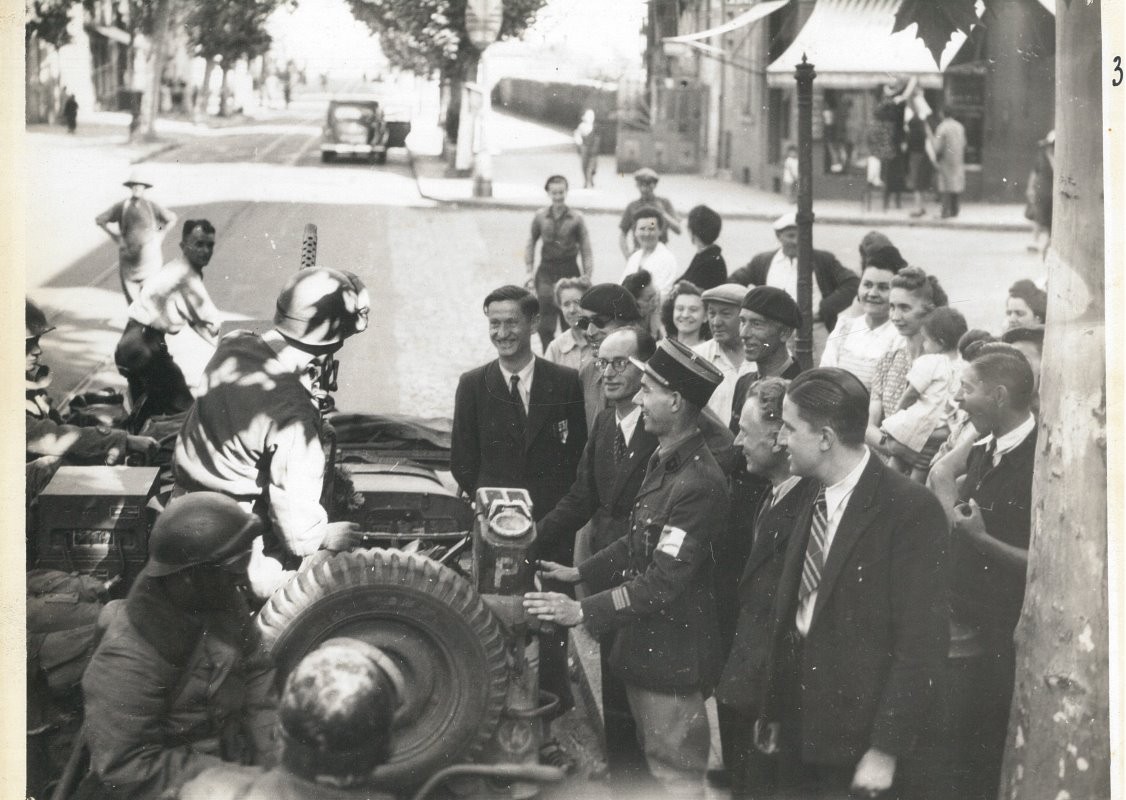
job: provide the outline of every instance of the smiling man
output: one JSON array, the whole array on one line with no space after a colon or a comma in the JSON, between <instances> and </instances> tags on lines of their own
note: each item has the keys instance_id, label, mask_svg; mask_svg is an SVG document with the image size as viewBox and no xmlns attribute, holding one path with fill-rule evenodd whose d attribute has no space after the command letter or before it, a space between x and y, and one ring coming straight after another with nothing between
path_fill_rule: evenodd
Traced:
<instances>
[{"instance_id":1,"label":"smiling man","mask_svg":"<svg viewBox=\"0 0 1126 800\"><path fill-rule=\"evenodd\" d=\"M630 292L619 284L603 283L591 287L580 299L580 314L575 325L585 333L592 349L597 352L603 341L615 331L630 327L640 327L642 318L637 302ZM602 373L596 369L592 361L588 360L578 371L583 393L587 429L593 429L596 417L607 406L607 400L601 391Z\"/></svg>"},{"instance_id":2,"label":"smiling man","mask_svg":"<svg viewBox=\"0 0 1126 800\"><path fill-rule=\"evenodd\" d=\"M747 293L746 287L733 283L727 283L705 291L701 294L712 336L710 340L697 345L693 349L723 374L723 382L711 396L708 405L717 418L725 425L731 416L731 405L737 379L754 368L753 364L745 359L743 345L739 332L739 320L740 306Z\"/></svg>"},{"instance_id":3,"label":"smiling man","mask_svg":"<svg viewBox=\"0 0 1126 800\"><path fill-rule=\"evenodd\" d=\"M746 362L754 364L754 369L739 376L735 383L730 418L733 432L739 430L739 416L751 385L762 378L769 377L795 378L801 371L801 367L788 351L787 342L801 324L801 316L796 302L786 292L771 286L759 286L746 293L739 312L739 331Z\"/></svg>"},{"instance_id":4,"label":"smiling man","mask_svg":"<svg viewBox=\"0 0 1126 800\"><path fill-rule=\"evenodd\" d=\"M914 754L947 653L949 616L944 589L946 522L938 500L926 489L889 469L864 446L869 393L855 376L838 368L819 368L802 373L790 383L782 407L782 428L777 442L788 449L790 472L821 484L815 498L798 509L774 601L771 660L755 740L764 752L779 754L779 787L798 796L881 796L902 781L901 758Z\"/></svg>"},{"instance_id":5,"label":"smiling man","mask_svg":"<svg viewBox=\"0 0 1126 800\"><path fill-rule=\"evenodd\" d=\"M552 510L575 480L577 466L588 436L581 390L577 371L533 356L530 339L538 321L539 305L535 296L521 287L507 285L494 290L485 298L483 309L498 358L461 376L456 390L450 455L451 473L463 490L473 497L479 487L523 488L529 492L536 515ZM555 636L541 635L541 685L561 698L560 713L572 705L570 685L566 667L566 631ZM573 537L561 536L542 549L542 556L569 565L573 556Z\"/></svg>"},{"instance_id":6,"label":"smiling man","mask_svg":"<svg viewBox=\"0 0 1126 800\"><path fill-rule=\"evenodd\" d=\"M629 705L637 721L639 736L650 771L674 797L703 797L710 736L703 697L713 687L719 664L711 543L725 523L728 507L727 483L698 428L699 415L723 376L700 356L675 340L663 340L648 362L630 359L644 374L636 400L645 430L658 439L658 448L649 463L630 516L627 534L576 568L546 561L541 562L544 577L568 583L581 583L592 593L580 603L559 592L526 593L524 605L529 614L563 626L585 625L594 636L615 635L609 658L612 673L625 684Z\"/></svg>"}]
</instances>

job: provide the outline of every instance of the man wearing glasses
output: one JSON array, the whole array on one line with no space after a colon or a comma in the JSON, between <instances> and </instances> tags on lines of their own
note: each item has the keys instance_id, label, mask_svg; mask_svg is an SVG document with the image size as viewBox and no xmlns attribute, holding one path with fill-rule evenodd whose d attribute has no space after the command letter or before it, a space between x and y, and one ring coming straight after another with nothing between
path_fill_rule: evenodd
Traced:
<instances>
[{"instance_id":1,"label":"man wearing glasses","mask_svg":"<svg viewBox=\"0 0 1126 800\"><path fill-rule=\"evenodd\" d=\"M628 327L641 327L641 315L635 298L621 285L610 283L602 283L594 286L584 294L580 301L580 315L575 325L585 333L593 351L598 352L601 344L612 332ZM592 430L598 415L608 404L602 392L602 375L589 360L579 371L584 401L587 429Z\"/></svg>"}]
</instances>

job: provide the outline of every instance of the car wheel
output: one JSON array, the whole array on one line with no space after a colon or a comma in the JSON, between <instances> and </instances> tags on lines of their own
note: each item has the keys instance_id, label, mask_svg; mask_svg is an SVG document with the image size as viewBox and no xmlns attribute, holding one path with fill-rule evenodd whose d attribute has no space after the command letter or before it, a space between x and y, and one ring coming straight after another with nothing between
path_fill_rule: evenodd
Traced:
<instances>
[{"instance_id":1,"label":"car wheel","mask_svg":"<svg viewBox=\"0 0 1126 800\"><path fill-rule=\"evenodd\" d=\"M498 724L508 686L505 642L499 623L468 582L448 568L421 555L393 550L371 549L314 557L260 609L257 622L277 669L279 685L303 656L329 637L356 637L383 649L402 670L408 694L397 714L390 761L378 770L379 783L407 791L444 766L473 760L490 740Z\"/></svg>"}]
</instances>

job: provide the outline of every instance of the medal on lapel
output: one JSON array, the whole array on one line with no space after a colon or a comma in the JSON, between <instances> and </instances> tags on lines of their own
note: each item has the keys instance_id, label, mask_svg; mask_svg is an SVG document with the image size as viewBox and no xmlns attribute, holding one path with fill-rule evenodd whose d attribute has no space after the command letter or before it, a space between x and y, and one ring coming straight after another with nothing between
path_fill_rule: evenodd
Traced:
<instances>
[{"instance_id":1,"label":"medal on lapel","mask_svg":"<svg viewBox=\"0 0 1126 800\"><path fill-rule=\"evenodd\" d=\"M556 425L557 436L561 443L565 444L568 438L569 432L569 425L567 420L560 420Z\"/></svg>"}]
</instances>

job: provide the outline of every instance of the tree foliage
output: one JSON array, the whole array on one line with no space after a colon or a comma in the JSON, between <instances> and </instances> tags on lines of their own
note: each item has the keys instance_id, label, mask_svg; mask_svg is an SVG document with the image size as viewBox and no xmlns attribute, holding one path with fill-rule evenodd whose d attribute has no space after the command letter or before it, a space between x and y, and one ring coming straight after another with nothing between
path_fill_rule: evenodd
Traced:
<instances>
[{"instance_id":1,"label":"tree foliage","mask_svg":"<svg viewBox=\"0 0 1126 800\"><path fill-rule=\"evenodd\" d=\"M191 44L196 48L199 55L208 60L219 58L224 69L243 58L253 58L268 52L272 39L266 28L266 22L273 12L288 0L196 0L188 14L185 21Z\"/></svg>"},{"instance_id":2,"label":"tree foliage","mask_svg":"<svg viewBox=\"0 0 1126 800\"><path fill-rule=\"evenodd\" d=\"M384 54L393 66L422 75L428 75L436 71L447 77L464 76L467 65L476 63L476 50L469 40L465 27L467 0L348 0L353 14L379 36ZM533 20L537 12L547 0L504 0L500 39L520 36Z\"/></svg>"},{"instance_id":3,"label":"tree foliage","mask_svg":"<svg viewBox=\"0 0 1126 800\"><path fill-rule=\"evenodd\" d=\"M60 48L69 43L71 38L67 30L70 9L79 0L25 0L25 40L29 40L34 35L41 41Z\"/></svg>"}]
</instances>

